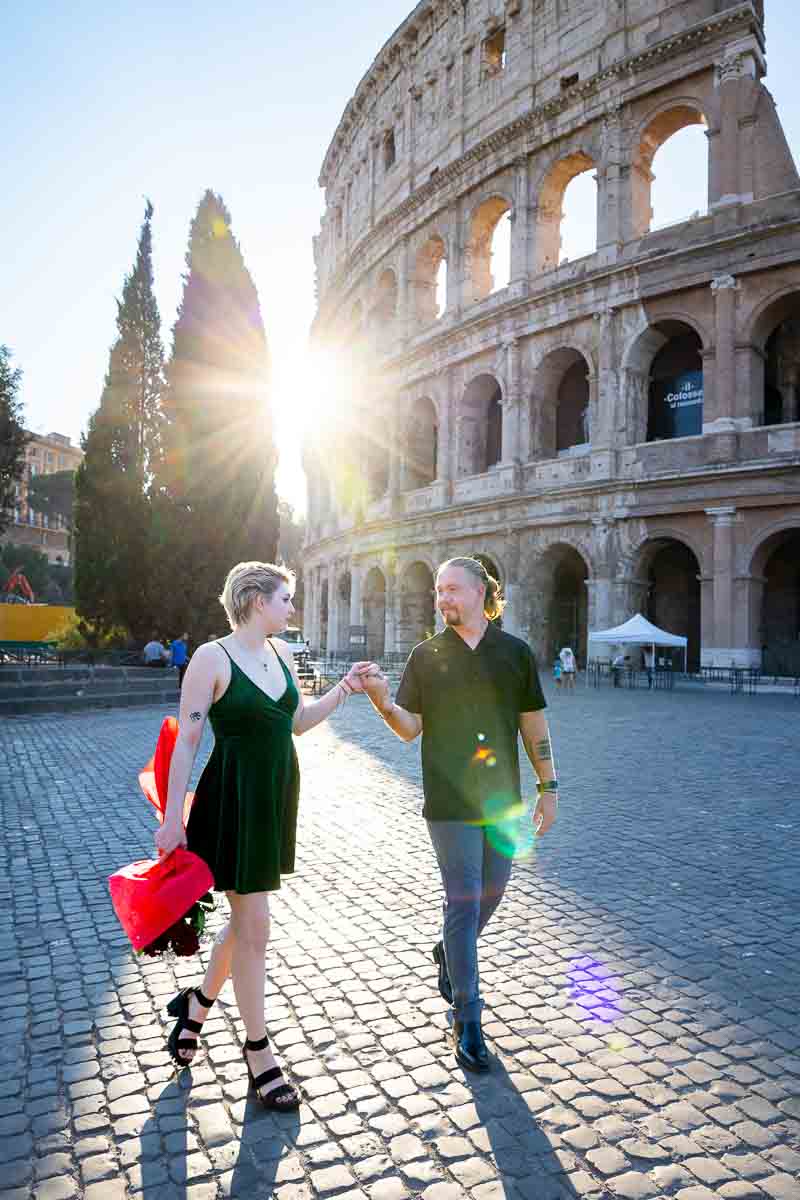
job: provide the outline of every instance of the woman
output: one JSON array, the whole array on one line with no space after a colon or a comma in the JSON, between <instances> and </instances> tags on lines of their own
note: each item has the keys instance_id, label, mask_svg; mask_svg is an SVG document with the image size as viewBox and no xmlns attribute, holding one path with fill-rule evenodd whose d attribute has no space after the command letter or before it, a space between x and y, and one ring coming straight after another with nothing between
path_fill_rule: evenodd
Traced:
<instances>
[{"instance_id":1,"label":"woman","mask_svg":"<svg viewBox=\"0 0 800 1200\"><path fill-rule=\"evenodd\" d=\"M289 646L272 637L285 629L294 613L291 574L279 566L245 561L230 570L220 599L231 627L231 634L200 646L191 658L181 691L179 733L171 762L165 820L156 835L157 851L165 855L182 845L206 860L214 876L214 889L226 892L230 907L230 921L215 941L202 987L184 990L169 1003L168 1011L178 1019L168 1041L169 1053L180 1066L191 1062L197 1049L197 1037L209 1010L229 974L247 1035L243 1055L258 1098L265 1107L281 1111L295 1110L301 1101L295 1088L287 1084L271 1050L265 1028L264 999L265 954L269 931L268 892L279 889L281 874L293 872L299 777L292 735L306 732L327 718L354 691L361 691L361 673L369 664L359 663L320 700L304 703ZM182 823L184 797L207 716L215 734L215 747L199 781L186 831Z\"/></svg>"}]
</instances>

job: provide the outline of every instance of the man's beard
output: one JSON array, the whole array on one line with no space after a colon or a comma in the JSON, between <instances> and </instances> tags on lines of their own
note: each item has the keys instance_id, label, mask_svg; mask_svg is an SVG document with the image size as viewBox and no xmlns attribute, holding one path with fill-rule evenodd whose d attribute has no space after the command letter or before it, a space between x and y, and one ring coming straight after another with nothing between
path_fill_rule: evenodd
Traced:
<instances>
[{"instance_id":1,"label":"man's beard","mask_svg":"<svg viewBox=\"0 0 800 1200\"><path fill-rule=\"evenodd\" d=\"M445 624L453 626L462 624L461 615L458 610L449 610L448 612L442 614Z\"/></svg>"}]
</instances>

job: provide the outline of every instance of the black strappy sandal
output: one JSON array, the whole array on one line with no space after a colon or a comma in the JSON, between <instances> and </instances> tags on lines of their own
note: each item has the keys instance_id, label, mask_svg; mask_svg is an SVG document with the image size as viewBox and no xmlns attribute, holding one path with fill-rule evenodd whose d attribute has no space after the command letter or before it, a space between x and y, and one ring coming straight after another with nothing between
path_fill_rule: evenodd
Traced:
<instances>
[{"instance_id":1,"label":"black strappy sandal","mask_svg":"<svg viewBox=\"0 0 800 1200\"><path fill-rule=\"evenodd\" d=\"M255 1078L247 1057L247 1050L258 1051L266 1049L269 1045L269 1036L263 1038L257 1041L246 1040L243 1049L243 1056L248 1073L251 1087L255 1090L258 1099L263 1107L269 1110L288 1112L297 1110L301 1102L300 1095L293 1086L285 1082L282 1086L274 1088L265 1095L259 1090L263 1085L284 1077L280 1067L276 1066L263 1072Z\"/></svg>"},{"instance_id":2,"label":"black strappy sandal","mask_svg":"<svg viewBox=\"0 0 800 1200\"><path fill-rule=\"evenodd\" d=\"M209 1008L214 1004L214 1000L208 999L199 988L186 988L174 997L167 1006L167 1012L178 1019L169 1037L167 1045L169 1053L176 1064L181 1067L191 1066L195 1056L190 1059L182 1059L179 1052L183 1050L198 1051L199 1043L197 1039L178 1038L182 1028L199 1035L202 1029L203 1023L189 1018L189 1002L193 994L202 1007Z\"/></svg>"}]
</instances>

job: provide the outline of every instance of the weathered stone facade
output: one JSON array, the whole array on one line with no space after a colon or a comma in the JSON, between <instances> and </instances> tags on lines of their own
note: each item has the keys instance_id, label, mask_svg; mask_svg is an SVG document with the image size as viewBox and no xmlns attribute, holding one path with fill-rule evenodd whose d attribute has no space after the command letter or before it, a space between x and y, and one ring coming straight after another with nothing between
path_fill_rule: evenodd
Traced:
<instances>
[{"instance_id":1,"label":"weathered stone facade","mask_svg":"<svg viewBox=\"0 0 800 1200\"><path fill-rule=\"evenodd\" d=\"M352 404L332 414L306 447L309 498L305 627L315 649L345 649L353 627L365 628L369 655L409 648L434 625L431 572L445 556L478 552L495 566L510 602L505 622L546 657L567 640L584 659L587 628L612 626L638 610L688 638L690 661L789 668L800 648L800 183L764 77L763 4L730 0L457 0L423 0L385 45L346 108L321 170L327 206L315 247L319 296L314 338L335 349L353 374ZM689 123L706 125L709 162L708 212L681 224L651 232L651 163L661 144ZM597 249L586 258L560 262L561 203L569 181L591 167L598 187ZM505 213L511 220L510 281L493 291L491 240ZM444 262L447 276L441 316L435 291Z\"/></svg>"}]
</instances>

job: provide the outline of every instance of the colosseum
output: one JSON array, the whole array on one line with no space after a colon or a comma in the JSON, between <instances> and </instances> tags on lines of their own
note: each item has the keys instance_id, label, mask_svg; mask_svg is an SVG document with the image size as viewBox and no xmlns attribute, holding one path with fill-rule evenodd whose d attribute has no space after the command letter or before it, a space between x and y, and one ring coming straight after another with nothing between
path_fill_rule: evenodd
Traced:
<instances>
[{"instance_id":1,"label":"colosseum","mask_svg":"<svg viewBox=\"0 0 800 1200\"><path fill-rule=\"evenodd\" d=\"M319 300L312 337L348 372L348 403L332 405L307 443L306 631L315 651L337 653L364 648L371 658L403 653L435 629L433 570L448 556L473 553L495 571L509 600L504 627L528 640L544 662L567 641L586 659L588 630L613 626L638 611L689 641L689 666L734 664L800 673L800 183L765 77L764 3L751 0L422 0L382 48L341 117L320 171L327 205L314 246ZM653 159L667 140L692 124L701 126L707 145L707 206L666 229L652 227ZM596 238L589 254L566 260L561 243L565 191L586 171L596 183ZM501 263L497 231L510 226L508 264Z\"/></svg>"}]
</instances>

